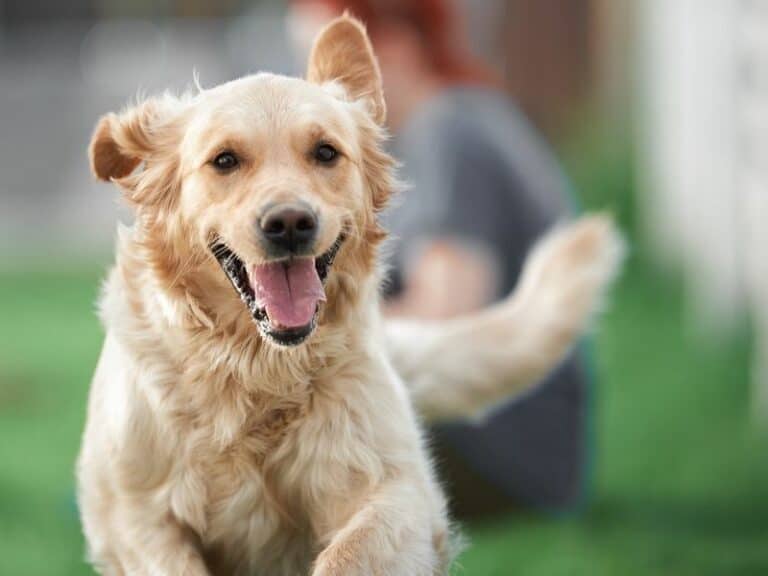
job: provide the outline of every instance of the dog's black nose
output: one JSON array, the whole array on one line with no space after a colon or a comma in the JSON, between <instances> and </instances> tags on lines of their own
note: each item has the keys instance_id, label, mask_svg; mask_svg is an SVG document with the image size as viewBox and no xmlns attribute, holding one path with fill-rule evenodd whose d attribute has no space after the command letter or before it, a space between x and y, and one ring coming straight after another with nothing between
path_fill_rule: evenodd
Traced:
<instances>
[{"instance_id":1,"label":"dog's black nose","mask_svg":"<svg viewBox=\"0 0 768 576\"><path fill-rule=\"evenodd\" d=\"M309 251L316 237L318 224L316 215L309 207L301 204L288 204L271 207L262 217L259 223L261 234L271 247L287 253L298 254Z\"/></svg>"}]
</instances>

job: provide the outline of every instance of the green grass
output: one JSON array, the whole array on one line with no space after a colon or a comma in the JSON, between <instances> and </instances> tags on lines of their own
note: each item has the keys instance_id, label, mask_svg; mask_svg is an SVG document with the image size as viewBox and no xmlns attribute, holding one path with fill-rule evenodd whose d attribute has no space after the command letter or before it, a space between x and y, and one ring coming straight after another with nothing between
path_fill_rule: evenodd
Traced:
<instances>
[{"instance_id":1,"label":"green grass","mask_svg":"<svg viewBox=\"0 0 768 576\"><path fill-rule=\"evenodd\" d=\"M682 319L683 301L678 286L656 277L645 267L633 261L617 289L613 306L603 321L597 339L598 364L596 481L592 503L583 514L565 519L526 517L499 521L470 528L473 544L461 559L467 574L507 575L518 565L525 575L659 575L680 576L768 574L768 443L751 434L747 417L749 346L746 337L739 338L718 349L690 339Z\"/></svg>"},{"instance_id":2,"label":"green grass","mask_svg":"<svg viewBox=\"0 0 768 576\"><path fill-rule=\"evenodd\" d=\"M22 273L0 276L0 448L0 574L27 576L89 573L81 561L83 548L74 500L73 467L84 417L88 382L99 350L101 332L95 317L93 304L98 284L98 270L67 273Z\"/></svg>"},{"instance_id":3,"label":"green grass","mask_svg":"<svg viewBox=\"0 0 768 576\"><path fill-rule=\"evenodd\" d=\"M524 515L466 527L472 544L460 559L465 574L487 576L519 573L529 576L590 575L727 576L768 574L768 444L750 434L747 419L749 340L742 336L717 349L690 339L682 319L684 304L678 284L657 277L643 264L634 260L617 287L612 306L600 326L596 346L600 386L597 393L595 489L591 505L582 514L562 519ZM0 574L18 576L90 574L81 559L83 547L73 496L73 466L83 421L88 383L102 339L93 306L100 273L95 269L0 274Z\"/></svg>"}]
</instances>

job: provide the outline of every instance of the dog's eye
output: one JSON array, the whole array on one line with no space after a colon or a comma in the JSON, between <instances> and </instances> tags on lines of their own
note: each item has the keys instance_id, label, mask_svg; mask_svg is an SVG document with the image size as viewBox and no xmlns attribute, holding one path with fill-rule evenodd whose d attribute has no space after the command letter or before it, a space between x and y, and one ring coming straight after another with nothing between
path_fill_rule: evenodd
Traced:
<instances>
[{"instance_id":1,"label":"dog's eye","mask_svg":"<svg viewBox=\"0 0 768 576\"><path fill-rule=\"evenodd\" d=\"M234 153L226 151L219 154L213 159L212 164L219 172L228 172L236 168L240 164Z\"/></svg>"},{"instance_id":2,"label":"dog's eye","mask_svg":"<svg viewBox=\"0 0 768 576\"><path fill-rule=\"evenodd\" d=\"M313 156L316 161L322 164L329 164L334 162L337 158L339 154L336 148L327 143L321 143L315 148Z\"/></svg>"}]
</instances>

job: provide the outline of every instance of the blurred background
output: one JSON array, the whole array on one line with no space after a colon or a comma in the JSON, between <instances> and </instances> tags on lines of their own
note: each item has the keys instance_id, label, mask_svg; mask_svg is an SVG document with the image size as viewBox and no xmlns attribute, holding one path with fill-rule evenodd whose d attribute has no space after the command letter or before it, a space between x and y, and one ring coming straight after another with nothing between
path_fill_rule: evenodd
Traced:
<instances>
[{"instance_id":1,"label":"blurred background","mask_svg":"<svg viewBox=\"0 0 768 576\"><path fill-rule=\"evenodd\" d=\"M768 44L768 2L748 0L453 0L468 31L472 51L492 67L506 90L557 151L584 209L612 210L632 245L629 262L596 334L595 453L591 500L581 512L565 515L523 513L472 522L466 528L472 544L459 560L466 574L507 575L515 568L528 575L755 575L768 573L768 332ZM97 118L147 93L190 88L194 72L205 87L260 69L299 74L302 60L289 41L285 4L279 1L0 0L0 575L88 574L74 499L73 467L83 423L87 389L102 337L94 306L101 277L110 261L116 219L129 220L116 189L95 183L89 174L85 150Z\"/></svg>"}]
</instances>

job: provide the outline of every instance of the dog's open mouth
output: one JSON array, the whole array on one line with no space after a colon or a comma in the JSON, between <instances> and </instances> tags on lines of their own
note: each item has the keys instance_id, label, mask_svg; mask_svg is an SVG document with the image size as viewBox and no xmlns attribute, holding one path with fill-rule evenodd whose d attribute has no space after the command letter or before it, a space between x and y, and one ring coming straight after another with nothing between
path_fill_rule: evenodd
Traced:
<instances>
[{"instance_id":1,"label":"dog's open mouth","mask_svg":"<svg viewBox=\"0 0 768 576\"><path fill-rule=\"evenodd\" d=\"M342 233L328 251L317 257L298 257L287 260L273 261L258 265L247 265L218 237L209 244L212 252L241 298L263 335L274 342L286 346L293 346L301 343L315 330L320 302L325 301L324 283L344 238Z\"/></svg>"}]
</instances>

